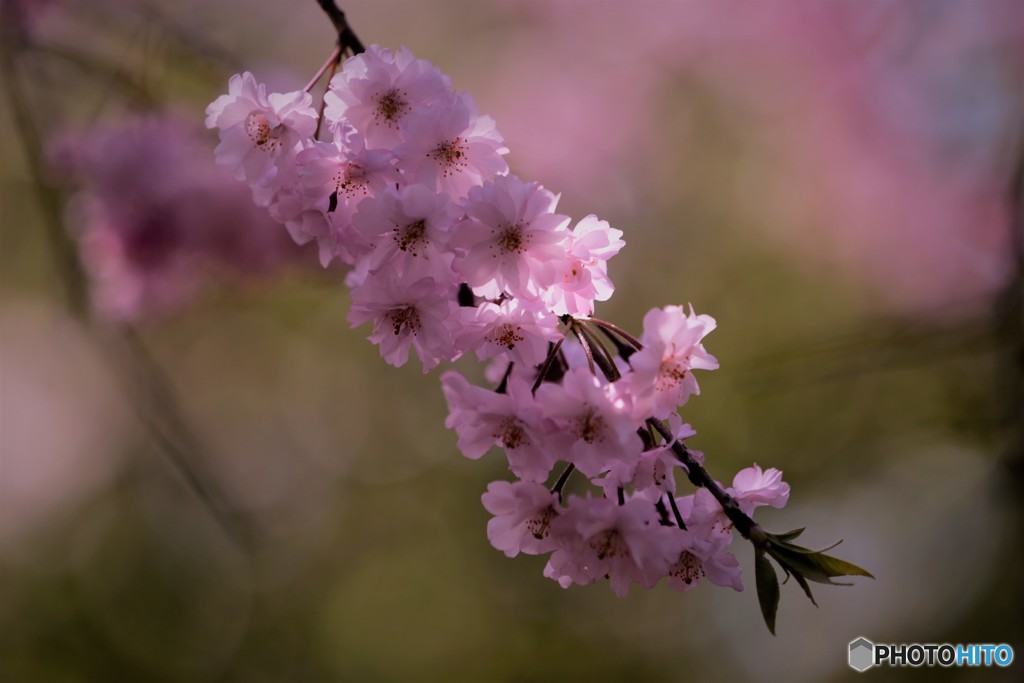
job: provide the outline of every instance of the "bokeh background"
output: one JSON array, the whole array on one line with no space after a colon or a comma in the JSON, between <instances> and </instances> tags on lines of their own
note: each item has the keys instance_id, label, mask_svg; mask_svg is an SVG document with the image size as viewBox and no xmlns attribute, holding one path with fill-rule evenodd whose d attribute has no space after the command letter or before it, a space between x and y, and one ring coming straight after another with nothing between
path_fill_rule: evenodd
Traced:
<instances>
[{"instance_id":1,"label":"bokeh background","mask_svg":"<svg viewBox=\"0 0 1024 683\"><path fill-rule=\"evenodd\" d=\"M712 474L725 481L751 462L781 468L794 488L788 508L758 516L771 531L805 526L809 546L845 539L835 553L870 569L878 579L816 590L817 609L792 585L784 585L776 638L768 634L758 613L748 544L735 542L749 588L741 594L707 585L683 595L661 587L618 599L602 584L565 591L541 576L543 558L507 559L488 545L480 496L489 481L508 476L498 456L467 462L457 453L436 376L385 366L359 330L348 330L343 272L318 268L315 251L292 246L211 163L215 137L202 130L203 108L243 68L279 89L300 89L333 48L332 30L314 1L3 0L0 178L0 680L15 682L142 681L859 681L846 664L846 643L861 634L877 642L1007 642L1022 652L1021 484L1024 443L1020 191L1013 188L1024 151L1024 3L1007 0L764 2L505 0L350 0L342 5L364 42L408 47L446 72L506 134L513 171L562 193L560 208L577 218L593 212L624 231L628 247L610 265L618 292L599 314L635 331L649 307L688 302L720 322L707 344L722 364L683 411ZM1016 680L1012 670L874 670L874 680Z\"/></svg>"}]
</instances>

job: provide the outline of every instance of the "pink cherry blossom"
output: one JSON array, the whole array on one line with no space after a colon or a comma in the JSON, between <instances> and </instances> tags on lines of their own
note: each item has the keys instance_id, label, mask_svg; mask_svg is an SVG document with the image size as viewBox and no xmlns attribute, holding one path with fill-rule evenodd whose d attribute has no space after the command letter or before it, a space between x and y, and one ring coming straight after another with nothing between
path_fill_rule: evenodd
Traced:
<instances>
[{"instance_id":1,"label":"pink cherry blossom","mask_svg":"<svg viewBox=\"0 0 1024 683\"><path fill-rule=\"evenodd\" d=\"M426 109L433 102L446 97L451 87L450 80L436 67L424 60L415 59L408 49L402 48L395 52L373 44L363 53L345 61L341 71L332 80L325 96L325 118L334 131L344 124L352 125L365 136L369 146L392 148L402 141L400 126L410 112Z\"/></svg>"},{"instance_id":2,"label":"pink cherry blossom","mask_svg":"<svg viewBox=\"0 0 1024 683\"><path fill-rule=\"evenodd\" d=\"M509 174L471 189L464 203L467 219L453 236L453 245L459 255L454 265L476 293L489 298L497 298L504 290L517 297L537 298L542 290L555 282L555 263L564 256L563 242L569 217L554 213L558 198L537 183L526 183Z\"/></svg>"},{"instance_id":3,"label":"pink cherry blossom","mask_svg":"<svg viewBox=\"0 0 1024 683\"><path fill-rule=\"evenodd\" d=\"M186 305L218 277L238 281L245 276L266 275L292 262L299 252L262 208L253 203L249 191L210 159L203 133L192 122L164 114L125 118L62 135L50 150L51 164L76 191L68 214L81 249L81 259L89 279L92 304L100 315L109 319L128 320L167 314Z\"/></svg>"},{"instance_id":4,"label":"pink cherry blossom","mask_svg":"<svg viewBox=\"0 0 1024 683\"><path fill-rule=\"evenodd\" d=\"M702 538L709 538L713 536L723 536L731 539L732 524L724 512L721 506L711 493L704 488L698 488L693 494L676 499L677 506L686 524L687 528Z\"/></svg>"},{"instance_id":5,"label":"pink cherry blossom","mask_svg":"<svg viewBox=\"0 0 1024 683\"><path fill-rule=\"evenodd\" d=\"M390 188L377 196L364 200L353 218L353 226L371 247L366 266L372 272L388 262L400 272L434 276L438 280L445 279L454 281L455 274L451 266L453 258L448 247L449 235L461 212L447 195L437 193L420 185L412 185L398 190Z\"/></svg>"},{"instance_id":6,"label":"pink cherry blossom","mask_svg":"<svg viewBox=\"0 0 1024 683\"><path fill-rule=\"evenodd\" d=\"M558 267L558 275L553 286L543 293L544 300L556 315L592 315L595 301L607 301L615 289L607 273L607 261L618 253L625 244L622 240L622 231L611 228L608 223L590 215L579 221L573 231L567 235L563 247L565 257Z\"/></svg>"},{"instance_id":7,"label":"pink cherry blossom","mask_svg":"<svg viewBox=\"0 0 1024 683\"><path fill-rule=\"evenodd\" d=\"M283 224L296 243L303 244L315 239L317 243L321 265L326 268L335 258L350 266L355 264L358 257L369 251L369 244L352 230L351 205L346 202L337 203L333 211L329 211L328 200L323 198L314 204L296 192L280 193L269 209L271 215Z\"/></svg>"},{"instance_id":8,"label":"pink cherry blossom","mask_svg":"<svg viewBox=\"0 0 1024 683\"><path fill-rule=\"evenodd\" d=\"M247 72L229 79L229 93L221 96L207 107L206 127L219 129L221 141L215 151L217 163L229 168L236 179L256 183L266 182L272 174L279 157L290 155L301 139L311 137L316 127L316 112L312 107L312 96L305 92L279 93L267 94L264 84L258 84L251 73Z\"/></svg>"},{"instance_id":9,"label":"pink cherry blossom","mask_svg":"<svg viewBox=\"0 0 1024 683\"><path fill-rule=\"evenodd\" d=\"M382 358L391 365L399 368L407 361L410 347L416 350L426 373L442 360L450 360L454 355L450 330L446 323L453 317L456 306L454 288L431 278L423 278L410 282L404 279L392 269L387 268L351 291L351 306L348 319L353 327L372 321L374 326L369 339L380 347Z\"/></svg>"},{"instance_id":10,"label":"pink cherry blossom","mask_svg":"<svg viewBox=\"0 0 1024 683\"><path fill-rule=\"evenodd\" d=\"M557 581L564 587L572 583L590 583L608 575L614 592L621 597L627 594L631 583L637 582L649 588L664 574L679 555L675 535L680 530L660 525L654 506L644 499L631 499L620 505L614 500L606 498L596 499L571 497L568 509L552 523L552 533L558 546L545 569L545 575Z\"/></svg>"},{"instance_id":11,"label":"pink cherry blossom","mask_svg":"<svg viewBox=\"0 0 1024 683\"><path fill-rule=\"evenodd\" d=\"M486 302L471 310L462 324L461 331L455 338L456 347L465 351L475 350L477 357L481 360L493 358L507 359L529 367L541 364L547 356L549 343L556 341L564 336L559 332L557 318L549 312L524 305L519 300L513 299L497 304Z\"/></svg>"},{"instance_id":12,"label":"pink cherry blossom","mask_svg":"<svg viewBox=\"0 0 1024 683\"><path fill-rule=\"evenodd\" d=\"M614 496L616 488L629 488L653 501L660 499L664 493L674 493L676 489L675 469L680 467L685 473L686 469L668 445L664 443L651 449L642 452L636 460L619 459L612 462L608 473L597 482L603 487L606 496ZM674 414L669 417L675 440L682 441L697 434L689 424L683 424L678 415Z\"/></svg>"},{"instance_id":13,"label":"pink cherry blossom","mask_svg":"<svg viewBox=\"0 0 1024 683\"><path fill-rule=\"evenodd\" d=\"M525 382L509 381L506 393L498 393L472 385L461 375L453 370L442 374L442 385L450 413L445 425L459 433L458 448L467 458L478 459L496 444L504 448L512 471L523 480L542 482L547 479L555 462L555 450L549 446L551 427L543 417Z\"/></svg>"},{"instance_id":14,"label":"pink cherry blossom","mask_svg":"<svg viewBox=\"0 0 1024 683\"><path fill-rule=\"evenodd\" d=\"M508 173L508 166L502 156L509 152L491 117L476 115L475 106L467 95L452 96L445 101L425 110L412 111L403 121L403 129L406 142L395 148L400 167L406 176L408 182L419 183L458 198L465 195L469 189L497 175Z\"/></svg>"},{"instance_id":15,"label":"pink cherry blossom","mask_svg":"<svg viewBox=\"0 0 1024 683\"><path fill-rule=\"evenodd\" d=\"M542 384L536 395L544 414L561 427L554 437L564 458L571 462L586 476L593 477L607 469L616 461L635 462L642 450L642 441L636 432L638 427L613 384L602 384L586 367L576 367L567 372L560 384Z\"/></svg>"},{"instance_id":16,"label":"pink cherry blossom","mask_svg":"<svg viewBox=\"0 0 1024 683\"><path fill-rule=\"evenodd\" d=\"M401 178L393 163L393 156L389 150L367 150L361 136L354 133L345 139L344 146L338 139L334 143L316 142L296 155L299 177L303 194L313 200L329 198L334 193L337 202L347 201L356 204L363 198L379 192L400 182Z\"/></svg>"},{"instance_id":17,"label":"pink cherry blossom","mask_svg":"<svg viewBox=\"0 0 1024 683\"><path fill-rule=\"evenodd\" d=\"M560 318L592 316L595 302L608 300L614 291L607 262L623 248L622 233L590 214L570 229L571 219L555 212L559 197L538 184L508 174L504 142L490 117L479 115L469 95L456 93L440 70L404 49L394 52L374 46L345 62L326 92L324 122L333 135L332 142L315 141L316 116L307 93L270 94L248 73L233 77L228 92L208 107L207 125L221 130L218 161L248 183L254 200L282 224L297 242L317 241L323 265L337 259L350 266L344 281L351 291L350 324L373 323L369 337L389 365L402 366L414 349L425 371L469 353L491 362L486 374L497 389L475 386L456 370L443 373L440 383L450 412L444 424L457 433L459 451L474 460L500 445L517 482L491 482L481 501L493 517L486 526L490 543L507 555L551 553L544 574L565 587L609 578L614 593L625 596L632 583L651 588L665 576L673 588L687 591L703 579L742 590L738 561L728 550L734 526L708 489L675 499L677 469L686 470L668 444L645 439L648 418L667 419L673 440L681 441L696 434L675 411L699 390L692 371L718 367L701 342L716 326L713 319L676 305L650 311L643 320L642 349L610 358L619 373L596 374L593 353L559 331ZM737 474L729 491L747 515L762 505L784 506L790 490L778 471L754 466ZM563 510L560 489L576 470L604 491L604 498L572 497ZM569 464L553 490L544 486L559 460ZM544 377L537 376L556 343L560 345Z\"/></svg>"},{"instance_id":18,"label":"pink cherry blossom","mask_svg":"<svg viewBox=\"0 0 1024 683\"><path fill-rule=\"evenodd\" d=\"M514 557L520 553L535 555L550 552L557 547L550 534L552 522L558 517L560 510L558 495L541 484L525 481L514 482L496 481L490 483L481 499L485 508L494 516L487 524L487 536L492 545L509 557Z\"/></svg>"},{"instance_id":19,"label":"pink cherry blossom","mask_svg":"<svg viewBox=\"0 0 1024 683\"><path fill-rule=\"evenodd\" d=\"M758 507L767 505L778 509L784 507L788 500L790 489L790 485L782 481L782 472L774 468L763 470L756 464L739 472L733 478L733 486L727 489L728 493L736 499L745 514L750 515Z\"/></svg>"},{"instance_id":20,"label":"pink cherry blossom","mask_svg":"<svg viewBox=\"0 0 1024 683\"><path fill-rule=\"evenodd\" d=\"M699 387L691 370L700 369L712 370L718 367L717 360L706 351L701 343L702 338L715 329L716 323L710 316L693 314L692 306L688 316L682 306L669 306L661 309L653 309L644 316L642 341L644 348L631 356L630 363L633 369L627 380L638 416L651 415L663 419L683 405L691 394L699 394Z\"/></svg>"},{"instance_id":21,"label":"pink cherry blossom","mask_svg":"<svg viewBox=\"0 0 1024 683\"><path fill-rule=\"evenodd\" d=\"M682 548L676 560L667 571L668 585L675 590L684 591L690 590L699 584L702 577L706 577L714 584L739 591L743 590L740 567L737 559L733 554L724 550L731 540L729 536L719 535L701 537L690 531L679 530L678 537L682 542Z\"/></svg>"}]
</instances>

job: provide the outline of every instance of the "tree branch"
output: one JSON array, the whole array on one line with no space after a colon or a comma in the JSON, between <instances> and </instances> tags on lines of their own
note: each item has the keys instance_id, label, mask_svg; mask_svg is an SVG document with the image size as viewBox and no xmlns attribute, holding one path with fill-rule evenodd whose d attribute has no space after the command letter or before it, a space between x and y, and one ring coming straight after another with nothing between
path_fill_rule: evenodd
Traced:
<instances>
[{"instance_id":1,"label":"tree branch","mask_svg":"<svg viewBox=\"0 0 1024 683\"><path fill-rule=\"evenodd\" d=\"M333 0L316 0L320 7L325 12L332 23L338 35L338 45L343 49L348 49L353 55L365 52L365 47L353 31L348 23L344 13Z\"/></svg>"},{"instance_id":2,"label":"tree branch","mask_svg":"<svg viewBox=\"0 0 1024 683\"><path fill-rule=\"evenodd\" d=\"M720 486L694 457L682 443L676 440L670 429L662 421L652 418L647 421L649 425L656 429L670 446L676 456L687 468L689 480L696 486L706 488L721 506L724 512L743 537L753 542L756 546L764 542L764 532L751 518L741 511L735 499L723 490Z\"/></svg>"}]
</instances>

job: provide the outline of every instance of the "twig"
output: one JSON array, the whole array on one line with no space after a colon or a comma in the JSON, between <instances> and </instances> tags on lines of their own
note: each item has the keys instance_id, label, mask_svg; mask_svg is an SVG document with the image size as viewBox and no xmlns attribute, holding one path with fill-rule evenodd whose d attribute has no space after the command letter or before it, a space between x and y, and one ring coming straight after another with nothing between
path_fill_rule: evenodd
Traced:
<instances>
[{"instance_id":1,"label":"twig","mask_svg":"<svg viewBox=\"0 0 1024 683\"><path fill-rule=\"evenodd\" d=\"M573 463L569 463L563 471L554 485L551 490L554 493L558 495L559 502L562 502L562 491L570 476L575 469L575 465Z\"/></svg>"},{"instance_id":2,"label":"twig","mask_svg":"<svg viewBox=\"0 0 1024 683\"><path fill-rule=\"evenodd\" d=\"M588 366L591 373L597 375L597 369L595 365L595 355L592 351L585 335L580 330L578 327L570 322L569 327L570 331L574 334L580 343L588 362ZM604 371L604 367L602 365L602 371ZM608 376L607 372L604 373Z\"/></svg>"},{"instance_id":3,"label":"twig","mask_svg":"<svg viewBox=\"0 0 1024 683\"><path fill-rule=\"evenodd\" d=\"M332 55L332 59L329 62L329 73L327 78L328 84L321 96L318 112L316 129L315 129L313 138L318 141L323 122L326 105L326 95L337 68L340 63L343 51L341 47L337 47ZM319 80L319 75L313 81Z\"/></svg>"},{"instance_id":4,"label":"twig","mask_svg":"<svg viewBox=\"0 0 1024 683\"><path fill-rule=\"evenodd\" d=\"M591 323L599 326L617 334L636 348L636 350L643 350L643 344L637 338L621 328L607 321L591 317L580 318L581 322Z\"/></svg>"},{"instance_id":5,"label":"twig","mask_svg":"<svg viewBox=\"0 0 1024 683\"><path fill-rule=\"evenodd\" d=\"M14 135L21 143L36 196L44 218L44 228L51 252L64 289L64 295L69 309L77 318L84 319L88 313L85 275L74 246L66 233L61 214L62 203L59 191L49 180L43 165L44 154L40 133L35 124L26 93L18 73L14 49L20 42L14 32L14 26L5 20L0 48L3 76L13 115L15 130Z\"/></svg>"},{"instance_id":6,"label":"twig","mask_svg":"<svg viewBox=\"0 0 1024 683\"><path fill-rule=\"evenodd\" d=\"M143 345L130 328L126 328L118 339L124 343L126 353L119 353L111 343L100 343L116 365L132 371L133 378L142 377L129 388L139 397L132 403L139 417L165 456L229 536L244 548L243 536L238 525L213 493L213 488L192 463L188 454L201 452L197 440L188 428L167 381L159 367L145 352ZM48 180L44 167L44 155L41 135L35 124L25 89L18 75L15 53L16 46L23 44L13 32L15 28L5 20L2 27L4 41L0 41L0 64L14 115L15 135L22 143L33 186L43 213L44 228L63 288L68 309L92 334L97 330L91 327L86 277L75 244L65 229L61 213L63 199L59 190ZM135 361L135 367L127 368L125 358ZM160 415L166 419L166 424L161 422Z\"/></svg>"},{"instance_id":7,"label":"twig","mask_svg":"<svg viewBox=\"0 0 1024 683\"><path fill-rule=\"evenodd\" d=\"M134 404L140 420L154 437L164 454L225 532L241 549L248 546L248 532L235 514L223 502L223 497L216 492L216 487L197 463L206 460L203 447L188 424L169 379L130 325L114 329L115 337L103 347L109 351L113 361L127 371L125 379L128 391L138 397ZM112 345L119 342L121 346L119 350Z\"/></svg>"},{"instance_id":8,"label":"twig","mask_svg":"<svg viewBox=\"0 0 1024 683\"><path fill-rule=\"evenodd\" d=\"M751 518L741 511L738 504L734 498L724 491L721 487L692 455L684 445L676 439L669 428L659 420L651 418L646 422L656 429L670 446L676 456L687 468L689 480L696 486L706 488L721 506L724 512L743 537L749 539L757 545L764 541L764 532Z\"/></svg>"},{"instance_id":9,"label":"twig","mask_svg":"<svg viewBox=\"0 0 1024 683\"><path fill-rule=\"evenodd\" d=\"M562 345L564 341L564 337L551 346L547 357L539 372L531 391L534 394L546 378L555 360L558 356Z\"/></svg>"},{"instance_id":10,"label":"twig","mask_svg":"<svg viewBox=\"0 0 1024 683\"><path fill-rule=\"evenodd\" d=\"M326 14L332 23L338 35L338 45L343 48L348 48L353 55L365 52L365 47L348 24L347 20L344 13L336 4L333 0L317 0L317 3Z\"/></svg>"},{"instance_id":11,"label":"twig","mask_svg":"<svg viewBox=\"0 0 1024 683\"><path fill-rule=\"evenodd\" d=\"M605 360L597 362L609 381L615 381L621 378L621 374L615 364L614 359L609 350L601 340L599 336L596 334L584 324L580 323L579 327L586 336L592 347L598 352L595 356L596 361L598 356L600 356Z\"/></svg>"},{"instance_id":12,"label":"twig","mask_svg":"<svg viewBox=\"0 0 1024 683\"><path fill-rule=\"evenodd\" d=\"M342 46L338 45L333 50L328 58L302 90L307 93L323 76L328 69L333 67L336 68L337 64L341 57L342 53Z\"/></svg>"}]
</instances>

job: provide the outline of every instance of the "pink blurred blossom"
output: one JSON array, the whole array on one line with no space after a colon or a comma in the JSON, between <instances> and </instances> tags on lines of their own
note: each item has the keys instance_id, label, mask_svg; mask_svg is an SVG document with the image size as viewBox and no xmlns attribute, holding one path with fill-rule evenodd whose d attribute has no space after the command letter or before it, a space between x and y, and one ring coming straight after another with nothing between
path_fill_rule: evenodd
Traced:
<instances>
[{"instance_id":1,"label":"pink blurred blossom","mask_svg":"<svg viewBox=\"0 0 1024 683\"><path fill-rule=\"evenodd\" d=\"M194 126L171 115L123 119L62 137L51 147L51 166L78 190L70 205L69 218L79 240L83 263L90 278L93 303L98 313L117 321L164 313L186 304L217 275L262 276L291 262L298 249L265 210L254 205L249 190L210 161L206 143Z\"/></svg>"},{"instance_id":2,"label":"pink blurred blossom","mask_svg":"<svg viewBox=\"0 0 1024 683\"><path fill-rule=\"evenodd\" d=\"M697 180L702 170L687 159L688 144L705 133L692 127L678 85L687 83L687 96L718 99L743 146L737 190L758 217L747 223L765 227L783 249L812 265L837 269L868 289L877 304L904 311L949 313L978 307L1005 282L1008 269L1008 176L1024 110L1024 4L1013 0L902 2L660 2L508 0L501 5L523 28L493 84L505 131L516 151L516 164L524 174L554 179L574 196L667 201L680 172Z\"/></svg>"},{"instance_id":3,"label":"pink blurred blossom","mask_svg":"<svg viewBox=\"0 0 1024 683\"><path fill-rule=\"evenodd\" d=\"M119 466L126 435L130 435L131 421L104 360L72 319L54 309L10 300L0 309L0 489L0 553L16 542L29 539L43 526L76 509L82 502L109 483Z\"/></svg>"}]
</instances>

